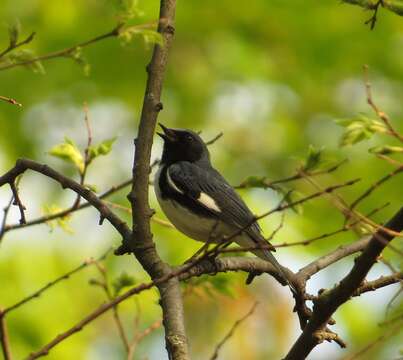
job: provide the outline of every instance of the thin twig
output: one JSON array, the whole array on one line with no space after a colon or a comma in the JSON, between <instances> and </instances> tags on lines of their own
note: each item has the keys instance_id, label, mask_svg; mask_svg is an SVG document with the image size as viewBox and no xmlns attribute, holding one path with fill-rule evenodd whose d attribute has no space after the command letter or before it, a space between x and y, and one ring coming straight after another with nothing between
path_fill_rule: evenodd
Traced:
<instances>
[{"instance_id":1,"label":"thin twig","mask_svg":"<svg viewBox=\"0 0 403 360\"><path fill-rule=\"evenodd\" d=\"M355 200L352 202L350 206L350 210L352 210L363 200L370 195L371 195L372 192L378 188L384 183L392 178L396 175L402 172L403 172L403 165L394 170L388 174L384 176L371 185L368 189Z\"/></svg>"},{"instance_id":2,"label":"thin twig","mask_svg":"<svg viewBox=\"0 0 403 360\"><path fill-rule=\"evenodd\" d=\"M0 100L10 103L14 105L18 105L16 106L22 107L22 104L16 101L15 99L3 96L0 95Z\"/></svg>"},{"instance_id":3,"label":"thin twig","mask_svg":"<svg viewBox=\"0 0 403 360\"><path fill-rule=\"evenodd\" d=\"M24 224L26 223L25 212L26 209L21 200L19 196L19 195L16 183L15 182L15 178L9 183L13 194L14 199L13 201L13 205L18 206L20 213L20 224Z\"/></svg>"},{"instance_id":4,"label":"thin twig","mask_svg":"<svg viewBox=\"0 0 403 360\"><path fill-rule=\"evenodd\" d=\"M366 21L365 22L366 25L370 24L370 29L373 30L376 24L377 20L378 11L380 6L384 6L384 4L383 0L379 0L374 4L373 9L374 11L372 16L371 17L371 18Z\"/></svg>"},{"instance_id":5,"label":"thin twig","mask_svg":"<svg viewBox=\"0 0 403 360\"><path fill-rule=\"evenodd\" d=\"M108 208L104 202L91 191L73 180L63 175L46 165L27 159L19 159L14 167L5 174L0 177L0 187L6 183L10 184L14 182L16 178L29 169L42 174L58 182L64 189L68 188L86 199L93 207L97 209L101 216L109 221L112 225L119 233L126 242L131 238L132 234L130 229L124 221L118 217Z\"/></svg>"},{"instance_id":6,"label":"thin twig","mask_svg":"<svg viewBox=\"0 0 403 360\"><path fill-rule=\"evenodd\" d=\"M4 310L0 309L0 341L4 358L4 360L10 360L12 359L10 345L7 328L6 323Z\"/></svg>"},{"instance_id":7,"label":"thin twig","mask_svg":"<svg viewBox=\"0 0 403 360\"><path fill-rule=\"evenodd\" d=\"M14 196L12 195L10 200L9 202L3 210L3 217L0 229L0 244L2 240L6 231L6 225L9 212L14 200Z\"/></svg>"},{"instance_id":8,"label":"thin twig","mask_svg":"<svg viewBox=\"0 0 403 360\"><path fill-rule=\"evenodd\" d=\"M16 303L4 309L3 312L4 315L18 308L34 299L38 298L40 296L46 291L62 281L68 279L73 275L77 273L91 265L97 262L104 260L111 251L111 249L109 249L96 260L92 259L85 260L82 264L62 275L51 281L47 284L34 292L28 296L22 299Z\"/></svg>"},{"instance_id":9,"label":"thin twig","mask_svg":"<svg viewBox=\"0 0 403 360\"><path fill-rule=\"evenodd\" d=\"M60 218L62 218L70 214L85 208L92 206L90 202L86 202L81 204L75 209L69 208L50 215L42 216L32 220L28 221L24 224L16 224L6 225L4 229L4 233L12 230L16 230L27 227L41 224ZM112 195L128 186L132 183L131 178L117 185L112 187L98 197L102 200Z\"/></svg>"},{"instance_id":10,"label":"thin twig","mask_svg":"<svg viewBox=\"0 0 403 360\"><path fill-rule=\"evenodd\" d=\"M263 183L265 187L270 188L274 187L274 186L279 184L286 183L298 180L304 177L302 175L300 170L298 170L297 173L291 176L281 179L270 181L268 180L270 179L263 178L261 182ZM305 173L309 176L317 176L331 173L337 170L340 166L344 165L347 161L346 159L345 159L341 161L332 166L327 169L314 171L313 172ZM246 179L234 188L241 189L249 187Z\"/></svg>"},{"instance_id":11,"label":"thin twig","mask_svg":"<svg viewBox=\"0 0 403 360\"><path fill-rule=\"evenodd\" d=\"M394 129L388 116L386 113L379 109L373 100L372 95L371 84L369 80L368 69L368 65L364 65L363 67L364 71L364 76L365 86L367 98L367 102L369 105L380 119L382 120L392 136L393 136L401 142L403 142L403 135L400 134ZM378 3L380 2L382 1L378 1Z\"/></svg>"},{"instance_id":12,"label":"thin twig","mask_svg":"<svg viewBox=\"0 0 403 360\"><path fill-rule=\"evenodd\" d=\"M236 321L233 325L229 331L223 338L216 346L212 356L211 355L210 360L215 360L218 358L219 352L223 345L232 337L239 326L248 318L252 315L256 308L259 302L255 302L249 311L241 318Z\"/></svg>"},{"instance_id":13,"label":"thin twig","mask_svg":"<svg viewBox=\"0 0 403 360\"><path fill-rule=\"evenodd\" d=\"M367 292L376 290L389 285L397 283L402 282L403 278L403 272L399 272L391 275L386 276L382 276L379 278L375 280L371 281L364 281L360 287L351 295L353 296L359 296L364 293Z\"/></svg>"},{"instance_id":14,"label":"thin twig","mask_svg":"<svg viewBox=\"0 0 403 360\"><path fill-rule=\"evenodd\" d=\"M0 71L20 66L25 66L33 63L51 59L56 58L65 57L73 53L79 48L82 48L92 44L110 37L116 37L120 35L121 29L123 25L120 24L107 33L97 36L86 41L80 43L68 48L36 57L31 59L19 62L7 64L0 67Z\"/></svg>"},{"instance_id":15,"label":"thin twig","mask_svg":"<svg viewBox=\"0 0 403 360\"><path fill-rule=\"evenodd\" d=\"M117 303L112 309L114 321L118 330L119 335L122 341L124 347L127 353L128 353L130 349L128 339L122 322L119 314L118 307ZM106 269L99 261L95 261L95 265L103 279L101 283L97 283L104 291L108 300L111 301L115 298L114 297L110 288L108 276Z\"/></svg>"},{"instance_id":16,"label":"thin twig","mask_svg":"<svg viewBox=\"0 0 403 360\"><path fill-rule=\"evenodd\" d=\"M12 44L11 42L9 45L4 51L0 53L0 58L4 57L6 54L16 49L17 48L29 43L33 40L36 33L34 32L32 32L29 36L20 42L18 43Z\"/></svg>"},{"instance_id":17,"label":"thin twig","mask_svg":"<svg viewBox=\"0 0 403 360\"><path fill-rule=\"evenodd\" d=\"M354 354L353 354L342 359L345 360L354 360L364 355L370 350L380 343L384 341L388 340L393 336L398 334L401 330L403 323L403 321L401 321L395 326L394 326L387 331L383 334L368 344L363 348Z\"/></svg>"},{"instance_id":18,"label":"thin twig","mask_svg":"<svg viewBox=\"0 0 403 360\"><path fill-rule=\"evenodd\" d=\"M204 143L208 146L213 144L218 140L224 135L223 132L220 132L220 133L215 136L215 137L210 140Z\"/></svg>"},{"instance_id":19,"label":"thin twig","mask_svg":"<svg viewBox=\"0 0 403 360\"><path fill-rule=\"evenodd\" d=\"M133 357L137 346L143 339L158 329L162 326L162 320L157 320L141 332L134 335L129 347L129 351L128 353L127 360L132 360Z\"/></svg>"}]
</instances>

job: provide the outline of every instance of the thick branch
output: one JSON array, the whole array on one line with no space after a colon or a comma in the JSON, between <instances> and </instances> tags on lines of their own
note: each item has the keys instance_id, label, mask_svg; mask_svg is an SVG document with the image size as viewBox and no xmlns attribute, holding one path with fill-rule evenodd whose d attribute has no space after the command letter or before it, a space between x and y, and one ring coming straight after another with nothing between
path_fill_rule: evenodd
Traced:
<instances>
[{"instance_id":1,"label":"thick branch","mask_svg":"<svg viewBox=\"0 0 403 360\"><path fill-rule=\"evenodd\" d=\"M150 219L154 212L149 207L149 201L148 197L151 149L158 114L162 107L160 100L168 55L174 32L174 24L176 0L161 0L158 30L162 35L164 41L163 45L155 44L151 61L147 68L148 76L137 138L135 142L136 148L133 169L133 186L129 198L133 212L133 238L128 243L124 241L123 246L118 253L123 253L129 250L134 253L136 257L153 280L171 274L172 270L169 265L163 262L156 251L150 227ZM163 322L165 330L166 345L170 360L189 359L185 331L182 298L178 279L173 277L165 282L159 284L158 288L161 296L161 304L163 312Z\"/></svg>"},{"instance_id":2,"label":"thick branch","mask_svg":"<svg viewBox=\"0 0 403 360\"><path fill-rule=\"evenodd\" d=\"M176 268L171 272L150 282L141 284L131 289L107 303L101 305L76 324L67 330L61 333L38 351L31 354L27 359L32 360L48 354L51 349L69 337L80 331L87 325L106 312L112 309L117 305L133 296L150 289L155 286L159 287L163 284L168 283L171 279L176 278L182 281L195 277L207 274L214 275L218 272L225 272L238 271L268 273L279 280L281 276L275 268L268 262L258 258L246 257L234 257L212 258L207 257L202 259L198 259L193 263L186 264ZM388 277L384 277L383 283L390 282ZM283 271L291 271L283 267ZM356 251L361 250L356 247ZM351 248L351 254L354 248ZM335 252L339 252L338 248Z\"/></svg>"},{"instance_id":3,"label":"thick branch","mask_svg":"<svg viewBox=\"0 0 403 360\"><path fill-rule=\"evenodd\" d=\"M356 259L353 267L350 272L337 286L332 289L322 293L314 305L313 314L303 332L297 340L286 357L285 360L303 359L307 357L314 347L324 340L328 340L327 334L323 331L332 315L339 307L349 299L360 286L364 279L382 251L394 237L380 228L371 238L361 255ZM403 207L399 212L390 220L386 226L396 232L403 231Z\"/></svg>"}]
</instances>

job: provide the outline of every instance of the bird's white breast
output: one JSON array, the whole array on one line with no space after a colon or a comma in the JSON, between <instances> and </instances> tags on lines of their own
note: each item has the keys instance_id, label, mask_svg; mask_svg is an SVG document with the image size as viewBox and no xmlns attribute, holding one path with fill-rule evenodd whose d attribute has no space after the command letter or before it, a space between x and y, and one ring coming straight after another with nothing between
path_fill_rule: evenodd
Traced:
<instances>
[{"instance_id":1,"label":"bird's white breast","mask_svg":"<svg viewBox=\"0 0 403 360\"><path fill-rule=\"evenodd\" d=\"M196 240L205 242L211 238L212 231L220 233L219 225L216 220L198 216L192 213L187 209L178 203L168 199L163 199L161 195L161 190L159 184L159 179L162 171L162 167L160 167L155 177L154 185L155 193L162 210L174 226L180 231L186 235Z\"/></svg>"}]
</instances>

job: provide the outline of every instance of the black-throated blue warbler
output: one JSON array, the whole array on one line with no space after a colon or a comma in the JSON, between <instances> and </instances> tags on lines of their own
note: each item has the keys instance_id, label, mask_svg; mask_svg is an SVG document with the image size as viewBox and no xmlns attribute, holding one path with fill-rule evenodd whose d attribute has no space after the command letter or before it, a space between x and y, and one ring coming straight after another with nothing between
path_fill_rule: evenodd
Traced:
<instances>
[{"instance_id":1,"label":"black-throated blue warbler","mask_svg":"<svg viewBox=\"0 0 403 360\"><path fill-rule=\"evenodd\" d=\"M245 248L256 248L251 251L258 257L271 263L288 284L290 283L282 268L271 252L275 249L264 238L254 216L245 203L234 189L212 165L210 160L210 156L207 146L198 134L190 130L168 128L160 123L163 133L157 133L164 141L163 151L160 166L154 181L156 195L163 212L176 228L190 238L207 243L217 243L223 241L227 238L233 236L232 241Z\"/></svg>"}]
</instances>

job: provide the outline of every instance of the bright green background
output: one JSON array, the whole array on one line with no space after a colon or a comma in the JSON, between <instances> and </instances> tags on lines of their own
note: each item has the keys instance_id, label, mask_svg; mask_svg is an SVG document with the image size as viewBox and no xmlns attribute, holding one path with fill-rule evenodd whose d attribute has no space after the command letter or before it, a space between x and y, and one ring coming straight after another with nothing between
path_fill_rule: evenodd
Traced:
<instances>
[{"instance_id":1,"label":"bright green background","mask_svg":"<svg viewBox=\"0 0 403 360\"><path fill-rule=\"evenodd\" d=\"M339 193L351 201L374 181L394 168L366 152L369 147L391 141L378 137L354 147L339 149L338 142L342 132L333 119L355 116L360 111L373 116L365 101L362 66L369 64L375 100L390 116L397 128L402 130L403 68L403 19L381 9L375 31L363 25L371 13L336 1L319 2L315 1L253 0L247 2L230 0L178 0L176 31L163 92L164 109L159 119L168 126L201 130L206 141L223 131L225 136L210 147L214 164L235 185L251 174L275 179L293 174L309 145L324 146L329 158L334 160L349 159L349 163L336 173L317 179L324 186L361 176L361 183ZM0 172L5 173L19 156L29 157L48 163L69 175L76 176L70 166L45 153L67 135L83 147L86 141L82 104L88 101L95 142L118 135L112 154L95 162L89 171L88 182L103 190L130 177L133 153L132 141L137 127L146 77L145 67L151 55L151 47L138 38L123 46L118 39L109 39L82 50L92 69L89 77L70 59L61 58L44 63L45 76L20 67L0 72L0 95L13 97L24 105L21 109L0 101ZM300 332L289 291L266 276L259 278L250 288L243 285L245 274L228 274L217 277L213 286L205 284L186 295L185 308L190 347L194 359L206 359L236 319L246 313L255 299L261 302L256 312L224 347L219 359L277 359L284 355ZM120 240L108 224L99 227L96 211L87 210L78 214L71 221L72 235L57 229L50 233L46 225L8 233L0 247L0 305L6 307L89 257L98 256L111 245L117 246ZM116 24L115 8L109 0L88 1L3 0L0 12L2 24L18 17L23 27L23 36L36 31L36 38L26 47L40 54L61 49L111 30ZM93 267L64 282L9 316L8 320L13 353L17 359L40 347L104 301L102 290L87 285L89 280L99 276ZM337 324L334 328L350 344L346 351L333 344L322 344L314 350L310 359L338 359L368 343L385 330L377 325L385 319L385 306L399 287L395 286L350 301L335 316ZM122 359L125 355L109 312L50 352L49 359ZM273 242L298 241L336 229L343 224L343 217L327 200L321 199L307 204L302 214L287 212L285 226ZM21 193L29 219L39 215L44 204L69 205L75 198L41 177L27 173L21 184ZM200 246L175 231L153 224L157 247L163 258L173 264L180 264ZM277 252L280 261L295 270L321 254L354 239L354 235L342 234L305 247L285 248ZM364 213L389 201L391 205L374 219L383 222L397 210L403 197L402 180L396 176L359 207ZM336 282L351 267L352 258L333 266L311 280L309 290L313 293ZM243 190L242 195L257 214L277 204L279 197L273 190ZM148 279L132 258L109 256L107 263L111 279L126 271L140 281ZM140 329L161 317L155 290L140 295L136 303L141 307ZM136 358L165 359L163 332L159 330L139 347ZM399 356L399 336L394 336L366 354L365 359L391 359ZM138 5L143 14L132 23L154 22L158 13L158 1L142 1ZM132 298L120 307L125 326L131 335L137 309ZM277 225L280 217L274 216L261 222L267 235ZM371 278L390 273L382 264L374 266ZM293 186L305 195L313 191L309 185L294 182ZM9 44L5 25L0 32L1 49ZM9 189L0 189L1 207L9 200ZM125 190L113 200L127 205ZM161 152L161 141L156 139L154 158ZM18 222L18 212L13 208L11 222ZM385 252L398 266L400 260L390 252ZM163 217L153 195L153 204L159 217Z\"/></svg>"}]
</instances>

